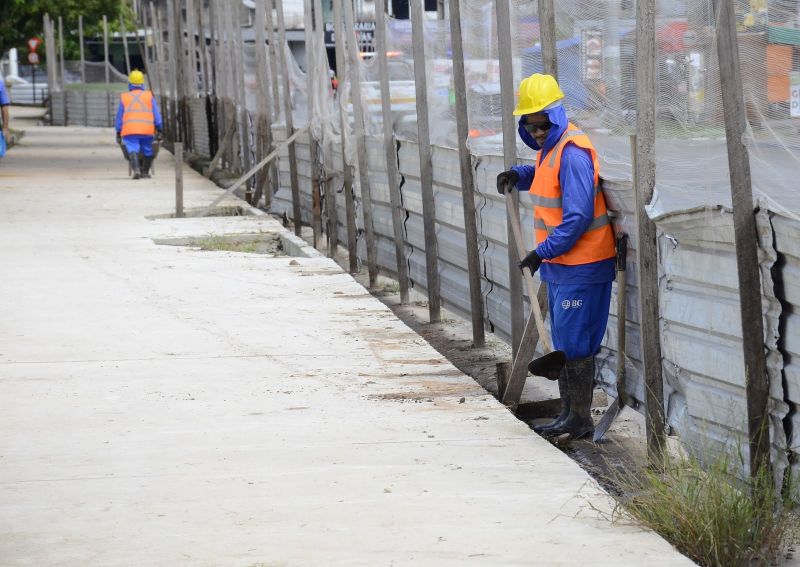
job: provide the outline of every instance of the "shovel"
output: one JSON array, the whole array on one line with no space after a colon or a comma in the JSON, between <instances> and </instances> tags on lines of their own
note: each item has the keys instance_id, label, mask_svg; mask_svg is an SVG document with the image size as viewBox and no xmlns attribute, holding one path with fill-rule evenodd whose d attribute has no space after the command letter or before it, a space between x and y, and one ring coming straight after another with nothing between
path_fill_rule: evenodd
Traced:
<instances>
[{"instance_id":1,"label":"shovel","mask_svg":"<svg viewBox=\"0 0 800 567\"><path fill-rule=\"evenodd\" d=\"M628 238L628 234L620 232L617 236L616 246L617 250L616 262L617 278L617 333L618 337L616 371L616 380L617 398L611 405L596 427L593 438L594 443L600 441L624 406L628 404L626 389L625 346L626 340L626 262Z\"/></svg>"},{"instance_id":2,"label":"shovel","mask_svg":"<svg viewBox=\"0 0 800 567\"><path fill-rule=\"evenodd\" d=\"M566 362L566 354L562 351L554 351L549 335L544 326L543 318L537 298L537 290L530 269L524 268L523 273L532 307L532 313L545 355L530 362L528 369L532 374L545 377L550 380L558 380L560 373ZM527 255L519 221L517 217L518 211L515 211L512 194L513 188L508 186L505 199L509 218L520 261ZM519 361L515 360L515 367Z\"/></svg>"}]
</instances>

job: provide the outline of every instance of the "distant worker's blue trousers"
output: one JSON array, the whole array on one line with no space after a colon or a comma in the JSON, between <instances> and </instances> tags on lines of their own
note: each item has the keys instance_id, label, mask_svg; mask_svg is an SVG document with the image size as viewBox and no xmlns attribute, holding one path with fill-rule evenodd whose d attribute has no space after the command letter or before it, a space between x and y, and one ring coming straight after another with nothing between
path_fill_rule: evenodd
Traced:
<instances>
[{"instance_id":1,"label":"distant worker's blue trousers","mask_svg":"<svg viewBox=\"0 0 800 567\"><path fill-rule=\"evenodd\" d=\"M612 282L586 284L564 284L548 283L548 296L553 344L555 349L564 351L568 360L593 356L599 351L608 321Z\"/></svg>"},{"instance_id":2,"label":"distant worker's blue trousers","mask_svg":"<svg viewBox=\"0 0 800 567\"><path fill-rule=\"evenodd\" d=\"M145 157L153 157L153 152L152 145L154 137L153 136L139 135L130 135L122 137L122 140L129 154L141 152Z\"/></svg>"}]
</instances>

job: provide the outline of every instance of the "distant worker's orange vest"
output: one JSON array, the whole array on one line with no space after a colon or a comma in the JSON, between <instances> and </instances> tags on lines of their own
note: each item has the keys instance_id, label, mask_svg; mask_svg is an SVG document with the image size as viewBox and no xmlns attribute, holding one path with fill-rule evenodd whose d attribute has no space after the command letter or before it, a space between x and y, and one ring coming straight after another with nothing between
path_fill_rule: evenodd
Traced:
<instances>
[{"instance_id":1,"label":"distant worker's orange vest","mask_svg":"<svg viewBox=\"0 0 800 567\"><path fill-rule=\"evenodd\" d=\"M138 135L151 136L155 136L155 129L153 109L153 95L151 91L141 90L136 89L132 91L120 94L124 110L122 121L122 125L121 136Z\"/></svg>"},{"instance_id":2,"label":"distant worker's orange vest","mask_svg":"<svg viewBox=\"0 0 800 567\"><path fill-rule=\"evenodd\" d=\"M606 202L600 185L599 164L596 151L587 136L570 122L568 128L543 160L543 150L538 155L534 178L530 190L534 203L534 229L537 246L562 223L562 190L559 180L559 173L563 149L569 142L589 151L593 160L595 194L594 219L585 232L568 252L550 260L545 261L567 265L580 265L615 257L615 243L610 220L607 214Z\"/></svg>"}]
</instances>

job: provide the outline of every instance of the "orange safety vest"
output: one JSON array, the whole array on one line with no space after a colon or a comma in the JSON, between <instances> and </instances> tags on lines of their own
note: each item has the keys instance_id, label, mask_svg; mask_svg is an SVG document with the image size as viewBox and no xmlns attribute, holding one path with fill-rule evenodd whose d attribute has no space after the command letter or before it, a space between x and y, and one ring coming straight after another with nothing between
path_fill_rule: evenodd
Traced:
<instances>
[{"instance_id":1,"label":"orange safety vest","mask_svg":"<svg viewBox=\"0 0 800 567\"><path fill-rule=\"evenodd\" d=\"M588 137L571 122L567 129L545 158L543 150L538 153L534 179L530 188L534 203L534 231L537 245L544 241L562 222L562 190L559 180L559 174L562 154L565 146L570 143L589 151L593 160L595 190L594 219L583 234L569 251L553 259L544 261L567 265L580 265L615 257L615 245L611 223L600 184L599 165L596 151Z\"/></svg>"},{"instance_id":2,"label":"orange safety vest","mask_svg":"<svg viewBox=\"0 0 800 567\"><path fill-rule=\"evenodd\" d=\"M137 90L139 89L120 94L124 111L122 119L122 125L121 136L138 135L152 136L155 135L155 129L153 109L153 95L151 91L141 90Z\"/></svg>"}]
</instances>

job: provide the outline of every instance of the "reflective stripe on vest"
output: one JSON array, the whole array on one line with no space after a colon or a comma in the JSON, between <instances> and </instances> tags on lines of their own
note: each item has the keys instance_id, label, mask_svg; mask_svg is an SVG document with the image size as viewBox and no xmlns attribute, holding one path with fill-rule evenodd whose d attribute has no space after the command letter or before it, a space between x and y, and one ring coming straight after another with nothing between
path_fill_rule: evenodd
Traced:
<instances>
[{"instance_id":1,"label":"reflective stripe on vest","mask_svg":"<svg viewBox=\"0 0 800 567\"><path fill-rule=\"evenodd\" d=\"M146 135L153 136L155 132L153 105L153 96L151 91L143 91L136 90L121 94L121 99L123 106L122 128L121 133L122 136L136 135Z\"/></svg>"},{"instance_id":2,"label":"reflective stripe on vest","mask_svg":"<svg viewBox=\"0 0 800 567\"><path fill-rule=\"evenodd\" d=\"M567 129L547 156L543 158L542 151L538 154L534 178L530 190L534 203L534 229L537 244L541 243L562 223L563 215L562 190L559 179L559 173L563 151L568 143L572 143L590 153L594 169L594 217L592 221L570 250L564 254L548 261L555 263L569 265L585 264L615 257L615 248L611 221L607 213L606 203L599 181L600 177L599 164L596 152L588 137L571 123Z\"/></svg>"}]
</instances>

